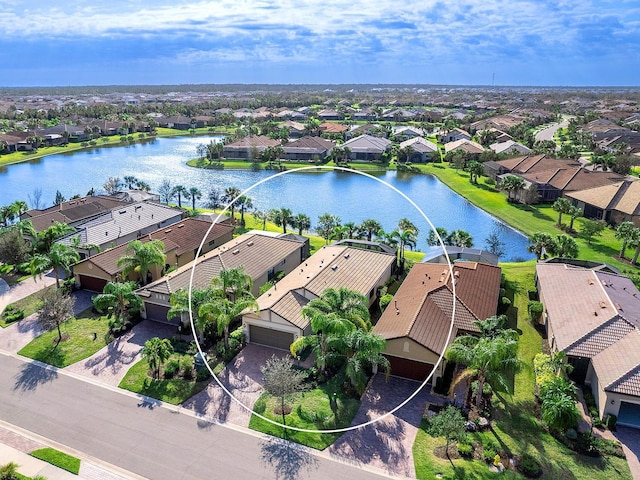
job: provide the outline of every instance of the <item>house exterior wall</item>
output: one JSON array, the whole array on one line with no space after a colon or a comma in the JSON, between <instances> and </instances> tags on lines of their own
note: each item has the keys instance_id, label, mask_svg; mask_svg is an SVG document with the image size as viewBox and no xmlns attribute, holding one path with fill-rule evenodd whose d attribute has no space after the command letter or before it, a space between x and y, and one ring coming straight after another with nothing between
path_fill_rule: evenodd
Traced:
<instances>
[{"instance_id":1,"label":"house exterior wall","mask_svg":"<svg viewBox=\"0 0 640 480\"><path fill-rule=\"evenodd\" d=\"M411 339L404 337L405 338L392 339L387 341L384 354L406 359L434 365L438 362L439 356ZM431 379L431 384L435 385L437 380L442 374L444 366L444 361L433 371L433 375Z\"/></svg>"},{"instance_id":2,"label":"house exterior wall","mask_svg":"<svg viewBox=\"0 0 640 480\"><path fill-rule=\"evenodd\" d=\"M633 396L611 392L606 392L600 382L596 373L591 364L590 363L585 383L590 385L592 394L594 395L599 416L603 420L610 414L618 417L621 404L623 401L629 403L640 404L640 398Z\"/></svg>"},{"instance_id":3,"label":"house exterior wall","mask_svg":"<svg viewBox=\"0 0 640 480\"><path fill-rule=\"evenodd\" d=\"M294 336L294 341L306 334L303 330L297 327L270 310L264 312L260 312L259 316L252 314L244 315L242 319L243 329L248 343L251 343L250 332L250 326L252 325L284 332L292 333Z\"/></svg>"}]
</instances>

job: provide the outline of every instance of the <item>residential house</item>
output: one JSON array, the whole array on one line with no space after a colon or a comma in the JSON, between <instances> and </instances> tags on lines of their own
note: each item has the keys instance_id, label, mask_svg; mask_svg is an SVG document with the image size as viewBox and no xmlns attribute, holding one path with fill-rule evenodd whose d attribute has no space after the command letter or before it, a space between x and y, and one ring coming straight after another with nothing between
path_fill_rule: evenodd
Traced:
<instances>
[{"instance_id":1,"label":"residential house","mask_svg":"<svg viewBox=\"0 0 640 480\"><path fill-rule=\"evenodd\" d=\"M280 146L281 142L266 136L249 136L223 146L223 157L230 159L239 159L251 161L255 161L259 159L260 153L264 151L267 147L273 147Z\"/></svg>"},{"instance_id":2,"label":"residential house","mask_svg":"<svg viewBox=\"0 0 640 480\"><path fill-rule=\"evenodd\" d=\"M449 142L444 144L445 154L450 152L459 151L463 151L468 154L478 155L484 152L484 147L478 143L470 140L462 139L455 141Z\"/></svg>"},{"instance_id":3,"label":"residential house","mask_svg":"<svg viewBox=\"0 0 640 480\"><path fill-rule=\"evenodd\" d=\"M163 242L165 249L166 260L164 265L152 268L150 272L152 282L159 279L162 271L170 267L179 268L195 260L198 249L202 243L201 255L231 240L234 228L230 223L217 223L212 226L211 222L192 218L188 218L182 221L151 233L139 239L144 243L153 240L159 240ZM73 270L77 287L100 292L108 282L115 281L121 277L122 269L117 264L118 260L127 254L128 244L123 244L91 256L74 265ZM135 280L138 276L133 272L128 279Z\"/></svg>"},{"instance_id":4,"label":"residential house","mask_svg":"<svg viewBox=\"0 0 640 480\"><path fill-rule=\"evenodd\" d=\"M337 111L332 109L323 109L318 112L317 115L320 120L325 121L336 120L340 120L344 119L344 115Z\"/></svg>"},{"instance_id":5,"label":"residential house","mask_svg":"<svg viewBox=\"0 0 640 480\"><path fill-rule=\"evenodd\" d=\"M414 137L400 143L399 145L400 149L411 147L413 151L408 160L414 163L425 163L431 161L440 161L440 152L438 146L434 143L421 137Z\"/></svg>"},{"instance_id":6,"label":"residential house","mask_svg":"<svg viewBox=\"0 0 640 480\"><path fill-rule=\"evenodd\" d=\"M391 145L391 141L385 138L377 137L365 134L347 141L341 145L344 148L349 148L350 152L349 158L353 161L367 161L365 162L379 161L383 155Z\"/></svg>"},{"instance_id":7,"label":"residential house","mask_svg":"<svg viewBox=\"0 0 640 480\"><path fill-rule=\"evenodd\" d=\"M456 141L464 140L471 141L472 137L468 132L459 128L455 128L449 131L446 131L439 136L439 140L443 143L458 142Z\"/></svg>"},{"instance_id":8,"label":"residential house","mask_svg":"<svg viewBox=\"0 0 640 480\"><path fill-rule=\"evenodd\" d=\"M483 320L496 314L500 289L501 269L497 266L474 262L456 262L451 269L446 265L435 263L421 263L414 265L372 331L387 341L385 353L391 364L391 374L423 382L433 372L432 385L444 372L444 361L435 372L434 367L449 344L459 335L480 333L473 321ZM452 312L455 298L455 318ZM455 282L455 297L453 290Z\"/></svg>"},{"instance_id":9,"label":"residential house","mask_svg":"<svg viewBox=\"0 0 640 480\"><path fill-rule=\"evenodd\" d=\"M194 261L137 290L144 303L142 315L146 319L173 324L188 323L188 317L167 319L167 314L170 308L170 295L178 290L188 288L191 282L192 288L202 289L208 286L212 278L218 275L223 268L229 269L243 267L245 271L253 280L253 294L257 296L262 285L276 277L281 272L288 273L292 271L305 260L309 250L308 240L296 236L278 235L271 232L252 231L242 235L199 257Z\"/></svg>"},{"instance_id":10,"label":"residential house","mask_svg":"<svg viewBox=\"0 0 640 480\"><path fill-rule=\"evenodd\" d=\"M63 202L57 205L44 209L32 209L22 214L20 220L30 220L36 232L44 231L56 221L74 226L82 222L106 213L113 209L127 205L129 202L118 199L116 197L104 195L88 196Z\"/></svg>"},{"instance_id":11,"label":"residential house","mask_svg":"<svg viewBox=\"0 0 640 480\"><path fill-rule=\"evenodd\" d=\"M531 149L519 143L512 140L506 140L508 141L497 143L491 144L489 147L492 151L499 155L502 154L523 155L527 155L531 153Z\"/></svg>"},{"instance_id":12,"label":"residential house","mask_svg":"<svg viewBox=\"0 0 640 480\"><path fill-rule=\"evenodd\" d=\"M470 124L470 129L474 132L493 128L504 131L506 131L513 127L522 123L526 119L523 117L518 115L508 114L499 115L483 119Z\"/></svg>"},{"instance_id":13,"label":"residential house","mask_svg":"<svg viewBox=\"0 0 640 480\"><path fill-rule=\"evenodd\" d=\"M367 124L363 125L355 125L350 128L345 134L345 139L351 139L357 137L361 135L385 136L386 131L381 125L377 124Z\"/></svg>"},{"instance_id":14,"label":"residential house","mask_svg":"<svg viewBox=\"0 0 640 480\"><path fill-rule=\"evenodd\" d=\"M77 249L82 259L89 256L90 250L86 245L97 246L102 250L127 243L135 239L139 239L151 232L175 223L182 219L182 211L165 205L148 202L139 202L118 207L97 217L82 222L75 225L76 231L57 242L72 246L78 239L81 246Z\"/></svg>"},{"instance_id":15,"label":"residential house","mask_svg":"<svg viewBox=\"0 0 640 480\"><path fill-rule=\"evenodd\" d=\"M289 138L299 138L304 136L306 129L305 125L299 122L288 120L284 122L278 127L287 129L289 133Z\"/></svg>"},{"instance_id":16,"label":"residential house","mask_svg":"<svg viewBox=\"0 0 640 480\"><path fill-rule=\"evenodd\" d=\"M577 382L589 384L595 398L599 414L603 419L607 414L617 415L619 424L640 427L640 308L640 293L629 278L600 270L584 268L558 263L538 263L536 267L536 284L544 309L541 321L546 328L549 347L552 353L564 352L573 369L569 376Z\"/></svg>"},{"instance_id":17,"label":"residential house","mask_svg":"<svg viewBox=\"0 0 640 480\"><path fill-rule=\"evenodd\" d=\"M325 123L320 124L319 128L323 134L345 134L349 130L348 126L335 123L327 122L323 122Z\"/></svg>"},{"instance_id":18,"label":"residential house","mask_svg":"<svg viewBox=\"0 0 640 480\"><path fill-rule=\"evenodd\" d=\"M396 263L395 252L377 251L343 245L331 245L322 248L258 298L259 314L249 313L243 315L243 324L248 342L261 344L281 349L288 350L291 343L300 337L311 334L310 320L302 315L302 308L310 301L321 296L326 289L342 287L359 292L367 298L370 306L378 299L379 287L383 286L391 276Z\"/></svg>"},{"instance_id":19,"label":"residential house","mask_svg":"<svg viewBox=\"0 0 640 480\"><path fill-rule=\"evenodd\" d=\"M420 137L423 137L426 133L420 128L412 126L399 126L397 127L393 127L393 135L400 138L409 139Z\"/></svg>"},{"instance_id":20,"label":"residential house","mask_svg":"<svg viewBox=\"0 0 640 480\"><path fill-rule=\"evenodd\" d=\"M290 142L283 147L285 160L294 161L319 162L323 161L331 152L336 143L320 137L305 136L297 140Z\"/></svg>"},{"instance_id":21,"label":"residential house","mask_svg":"<svg viewBox=\"0 0 640 480\"><path fill-rule=\"evenodd\" d=\"M158 125L161 127L174 129L181 130L187 130L195 128L195 124L190 117L180 116L172 116L168 117L162 117L157 119Z\"/></svg>"},{"instance_id":22,"label":"residential house","mask_svg":"<svg viewBox=\"0 0 640 480\"><path fill-rule=\"evenodd\" d=\"M584 217L598 219L616 225L626 221L631 221L640 228L640 181L634 180L624 180L622 181L594 188L567 193L565 196L582 209Z\"/></svg>"}]
</instances>

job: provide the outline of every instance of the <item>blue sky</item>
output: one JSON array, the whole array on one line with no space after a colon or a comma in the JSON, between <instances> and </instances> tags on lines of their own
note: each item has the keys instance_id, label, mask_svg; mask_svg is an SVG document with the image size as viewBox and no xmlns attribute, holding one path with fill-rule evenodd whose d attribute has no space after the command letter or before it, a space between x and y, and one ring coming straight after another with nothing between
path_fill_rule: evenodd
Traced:
<instances>
[{"instance_id":1,"label":"blue sky","mask_svg":"<svg viewBox=\"0 0 640 480\"><path fill-rule=\"evenodd\" d=\"M640 0L455 0L451 1L329 0L218 0L214 1L114 0L103 2L80 0L64 4L47 0L0 0L0 86L226 83L398 83L488 85L495 79L495 85L604 86L640 85Z\"/></svg>"}]
</instances>

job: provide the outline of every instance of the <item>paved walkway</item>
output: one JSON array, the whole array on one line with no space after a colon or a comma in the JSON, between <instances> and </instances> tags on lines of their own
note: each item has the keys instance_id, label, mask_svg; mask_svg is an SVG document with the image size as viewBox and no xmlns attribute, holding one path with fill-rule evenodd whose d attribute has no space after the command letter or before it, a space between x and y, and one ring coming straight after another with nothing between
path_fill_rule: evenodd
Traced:
<instances>
[{"instance_id":1,"label":"paved walkway","mask_svg":"<svg viewBox=\"0 0 640 480\"><path fill-rule=\"evenodd\" d=\"M431 394L429 387L425 387L413 400L393 414L369 426L345 433L331 446L326 451L329 456L345 458L359 465L364 465L381 469L392 475L401 475L407 477L415 477L415 471L412 450L414 442L427 402L442 403L442 399ZM387 382L384 375L378 374L374 378L362 399L360 408L351 425L361 424L374 419L390 411L409 397L419 386L418 382L392 377Z\"/></svg>"},{"instance_id":2,"label":"paved walkway","mask_svg":"<svg viewBox=\"0 0 640 480\"><path fill-rule=\"evenodd\" d=\"M55 284L55 278L51 272L44 275L34 278L36 279L29 278L11 287L7 291L6 287L0 287L0 312L2 312L7 305L23 298L24 298L49 286Z\"/></svg>"},{"instance_id":3,"label":"paved walkway","mask_svg":"<svg viewBox=\"0 0 640 480\"><path fill-rule=\"evenodd\" d=\"M264 390L262 386L263 376L260 368L272 355L281 356L289 356L288 352L254 344L248 344L220 374L218 378L232 394L251 409ZM251 413L247 411L225 393L214 379L207 388L184 403L183 407L203 414L205 418L213 419L223 422L228 422L241 426L248 427Z\"/></svg>"},{"instance_id":4,"label":"paved walkway","mask_svg":"<svg viewBox=\"0 0 640 480\"><path fill-rule=\"evenodd\" d=\"M140 352L146 341L153 337L170 338L176 334L176 327L149 321L142 321L125 334L112 342L88 358L75 363L65 368L65 370L78 374L112 386L117 387L126 374L129 368L141 359Z\"/></svg>"}]
</instances>

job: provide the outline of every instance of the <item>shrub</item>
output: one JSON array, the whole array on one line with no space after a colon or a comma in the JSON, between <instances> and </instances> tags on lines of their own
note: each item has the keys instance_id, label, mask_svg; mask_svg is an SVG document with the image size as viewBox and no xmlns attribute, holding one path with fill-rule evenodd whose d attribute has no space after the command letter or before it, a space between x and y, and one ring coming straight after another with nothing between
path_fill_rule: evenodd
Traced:
<instances>
[{"instance_id":1,"label":"shrub","mask_svg":"<svg viewBox=\"0 0 640 480\"><path fill-rule=\"evenodd\" d=\"M496 450L489 448L484 447L483 451L483 455L484 461L488 463L492 463L494 459L496 454Z\"/></svg>"},{"instance_id":2,"label":"shrub","mask_svg":"<svg viewBox=\"0 0 640 480\"><path fill-rule=\"evenodd\" d=\"M384 312L384 311L393 298L393 295L386 293L380 298L379 302L380 310Z\"/></svg>"},{"instance_id":3,"label":"shrub","mask_svg":"<svg viewBox=\"0 0 640 480\"><path fill-rule=\"evenodd\" d=\"M527 306L529 318L532 322L538 322L543 312L543 304L538 301L529 301Z\"/></svg>"},{"instance_id":4,"label":"shrub","mask_svg":"<svg viewBox=\"0 0 640 480\"><path fill-rule=\"evenodd\" d=\"M519 467L521 471L525 476L530 478L534 478L539 476L541 467L539 463L531 454L524 453L519 464Z\"/></svg>"},{"instance_id":5,"label":"shrub","mask_svg":"<svg viewBox=\"0 0 640 480\"><path fill-rule=\"evenodd\" d=\"M487 177L484 181L486 185L493 186L495 186L496 182L493 178L489 177Z\"/></svg>"},{"instance_id":6,"label":"shrub","mask_svg":"<svg viewBox=\"0 0 640 480\"><path fill-rule=\"evenodd\" d=\"M193 376L193 372L194 368L193 366L192 359L189 357L183 357L181 362L181 366L183 371L183 376L186 378L190 378Z\"/></svg>"},{"instance_id":7,"label":"shrub","mask_svg":"<svg viewBox=\"0 0 640 480\"><path fill-rule=\"evenodd\" d=\"M241 326L231 332L229 336L231 341L231 339L236 340L240 344L244 345L246 342L246 338L243 327Z\"/></svg>"},{"instance_id":8,"label":"shrub","mask_svg":"<svg viewBox=\"0 0 640 480\"><path fill-rule=\"evenodd\" d=\"M198 382L207 380L211 377L209 370L206 368L199 368L196 372L196 381Z\"/></svg>"},{"instance_id":9,"label":"shrub","mask_svg":"<svg viewBox=\"0 0 640 480\"><path fill-rule=\"evenodd\" d=\"M461 456L469 458L472 457L473 451L473 446L467 443L458 443L457 447L458 451Z\"/></svg>"},{"instance_id":10,"label":"shrub","mask_svg":"<svg viewBox=\"0 0 640 480\"><path fill-rule=\"evenodd\" d=\"M616 429L617 420L617 416L612 414L607 414L605 421L605 424L606 428L612 431L615 431Z\"/></svg>"},{"instance_id":11,"label":"shrub","mask_svg":"<svg viewBox=\"0 0 640 480\"><path fill-rule=\"evenodd\" d=\"M0 467L0 480L18 480L19 478L17 472L17 468L20 466L14 462L10 462L1 466Z\"/></svg>"},{"instance_id":12,"label":"shrub","mask_svg":"<svg viewBox=\"0 0 640 480\"><path fill-rule=\"evenodd\" d=\"M511 301L508 297L504 296L503 298L502 296L501 302L503 307L508 307L511 305Z\"/></svg>"},{"instance_id":13,"label":"shrub","mask_svg":"<svg viewBox=\"0 0 640 480\"><path fill-rule=\"evenodd\" d=\"M167 363L164 368L164 377L167 378L172 378L180 369L180 364L179 360L175 359L170 359Z\"/></svg>"}]
</instances>

